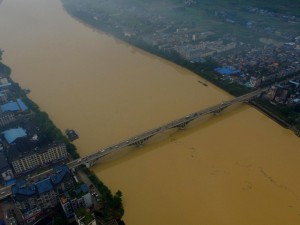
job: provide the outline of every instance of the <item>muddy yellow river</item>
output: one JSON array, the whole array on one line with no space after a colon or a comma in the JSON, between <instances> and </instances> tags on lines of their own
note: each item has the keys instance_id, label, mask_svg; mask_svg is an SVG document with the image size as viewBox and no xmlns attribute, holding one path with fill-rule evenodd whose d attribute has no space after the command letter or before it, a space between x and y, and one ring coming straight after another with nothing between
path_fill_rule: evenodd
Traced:
<instances>
[{"instance_id":1,"label":"muddy yellow river","mask_svg":"<svg viewBox=\"0 0 300 225\"><path fill-rule=\"evenodd\" d=\"M31 89L30 96L42 109L48 113L56 125L63 130L71 128L79 132L80 138L75 142L81 157L104 147L190 113L232 98L227 94L211 84L205 86L200 83L205 81L192 73L169 62L128 45L106 34L93 30L68 15L63 9L59 0L4 0L0 6L0 48L5 49L4 60L13 70L12 76L22 87ZM219 116L208 116L192 123L183 131L171 131L154 137L144 147L126 150L108 158L93 167L96 174L114 191L120 189L123 193L125 210L124 221L129 225L300 225L300 139L256 110L244 104L239 104L228 109Z\"/></svg>"}]
</instances>

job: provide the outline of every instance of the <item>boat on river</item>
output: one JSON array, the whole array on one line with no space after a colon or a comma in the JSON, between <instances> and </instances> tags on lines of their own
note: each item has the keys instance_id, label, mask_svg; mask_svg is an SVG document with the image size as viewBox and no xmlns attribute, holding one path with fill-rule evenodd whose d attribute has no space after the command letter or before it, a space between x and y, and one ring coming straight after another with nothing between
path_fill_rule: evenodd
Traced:
<instances>
[{"instance_id":1,"label":"boat on river","mask_svg":"<svg viewBox=\"0 0 300 225\"><path fill-rule=\"evenodd\" d=\"M65 133L70 141L73 141L79 138L79 136L77 132L75 130L71 129L66 129Z\"/></svg>"}]
</instances>

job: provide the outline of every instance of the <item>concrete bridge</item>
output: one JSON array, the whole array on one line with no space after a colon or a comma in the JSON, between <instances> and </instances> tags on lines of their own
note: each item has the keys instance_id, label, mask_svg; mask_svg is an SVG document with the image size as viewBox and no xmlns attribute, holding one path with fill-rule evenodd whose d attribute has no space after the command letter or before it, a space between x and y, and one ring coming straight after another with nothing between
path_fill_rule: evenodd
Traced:
<instances>
[{"instance_id":1,"label":"concrete bridge","mask_svg":"<svg viewBox=\"0 0 300 225\"><path fill-rule=\"evenodd\" d=\"M105 148L99 150L94 153L82 158L77 159L72 161L67 164L71 170L73 170L80 165L84 165L88 167L88 168L94 165L96 161L103 157L107 155L118 151L129 146L141 146L149 139L154 136L167 130L176 128L180 129L184 129L190 122L199 118L205 115L212 114L218 114L226 108L237 103L243 102L247 102L265 92L269 88L263 88L230 100L221 103L207 108L190 114L165 124L159 127L152 129L140 134L122 141L118 143ZM11 186L0 189L0 200L5 198L11 195ZM49 174L53 171L50 168L49 170L31 177L31 179L38 179L45 176L45 174Z\"/></svg>"},{"instance_id":2,"label":"concrete bridge","mask_svg":"<svg viewBox=\"0 0 300 225\"><path fill-rule=\"evenodd\" d=\"M190 122L199 118L205 115L212 114L218 114L226 108L237 103L243 102L247 102L256 97L260 95L269 88L263 88L236 98L232 99L196 112L190 114L165 124L159 127L152 129L140 134L117 143L108 147L101 149L94 153L82 158L72 161L68 163L69 168L74 169L80 165L84 165L88 167L88 168L95 164L97 160L107 155L120 150L126 147L131 146L142 146L147 140L156 135L170 129L176 128L180 129L184 129Z\"/></svg>"}]
</instances>

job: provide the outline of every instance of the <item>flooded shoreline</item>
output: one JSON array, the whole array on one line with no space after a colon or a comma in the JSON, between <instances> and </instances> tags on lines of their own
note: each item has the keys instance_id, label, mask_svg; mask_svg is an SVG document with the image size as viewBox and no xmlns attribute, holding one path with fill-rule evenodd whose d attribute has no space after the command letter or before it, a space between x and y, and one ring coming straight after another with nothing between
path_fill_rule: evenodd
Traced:
<instances>
[{"instance_id":1,"label":"flooded shoreline","mask_svg":"<svg viewBox=\"0 0 300 225\"><path fill-rule=\"evenodd\" d=\"M53 122L62 130L72 127L80 134L80 138L74 141L82 157L99 149L195 111L205 108L231 98L228 94L189 71L164 60L128 45L110 36L92 29L75 20L64 11L59 0L6 0L0 6L0 26L1 32L0 47L5 50L3 62L12 68L12 78L23 87L31 90L29 97L48 113ZM136 225L145 223L159 225L173 224L180 225L208 224L213 225L263 225L267 224L278 225L289 223L295 225L300 223L300 181L298 175L300 156L299 148L300 140L290 131L285 129L255 109L242 103L226 110L218 116L206 118L192 123L183 131L171 131L152 138L141 148L134 148L125 150L100 162L92 168L99 178L115 192L119 189L123 192L125 211L124 219L127 224ZM207 87L198 81L205 82Z\"/></svg>"}]
</instances>

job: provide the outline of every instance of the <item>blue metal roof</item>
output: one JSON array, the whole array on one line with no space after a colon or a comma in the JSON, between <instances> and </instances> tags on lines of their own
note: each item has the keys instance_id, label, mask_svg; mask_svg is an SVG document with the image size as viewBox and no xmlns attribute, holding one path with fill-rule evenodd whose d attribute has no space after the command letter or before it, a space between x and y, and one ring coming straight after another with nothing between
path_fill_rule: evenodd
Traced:
<instances>
[{"instance_id":1,"label":"blue metal roof","mask_svg":"<svg viewBox=\"0 0 300 225\"><path fill-rule=\"evenodd\" d=\"M37 182L33 184L29 184L24 180L18 180L15 186L12 187L12 193L15 194L20 194L29 196L35 194L39 193L40 194L50 191L54 188L52 184L60 184L65 175L69 170L68 166L64 165L62 165L54 168L55 174L50 176L50 177ZM81 190L85 192L88 191L88 187L83 185L81 185Z\"/></svg>"},{"instance_id":2,"label":"blue metal roof","mask_svg":"<svg viewBox=\"0 0 300 225\"><path fill-rule=\"evenodd\" d=\"M54 173L50 178L54 185L55 184L59 184L67 173L69 172L69 169L67 165L60 165L62 166L58 166L54 168Z\"/></svg>"},{"instance_id":3,"label":"blue metal roof","mask_svg":"<svg viewBox=\"0 0 300 225\"><path fill-rule=\"evenodd\" d=\"M16 140L18 138L27 136L27 135L26 131L22 128L13 128L15 129L10 129L3 132L2 133L4 136L8 144L10 144Z\"/></svg>"},{"instance_id":4,"label":"blue metal roof","mask_svg":"<svg viewBox=\"0 0 300 225\"><path fill-rule=\"evenodd\" d=\"M85 193L88 193L89 191L89 190L88 186L84 183L83 182L80 186L81 190Z\"/></svg>"},{"instance_id":5,"label":"blue metal roof","mask_svg":"<svg viewBox=\"0 0 300 225\"><path fill-rule=\"evenodd\" d=\"M23 111L28 110L28 108L25 104L21 99L17 99L17 101L15 102L9 102L4 104L0 106L1 107L1 111L3 112L18 111L22 110Z\"/></svg>"},{"instance_id":6,"label":"blue metal roof","mask_svg":"<svg viewBox=\"0 0 300 225\"><path fill-rule=\"evenodd\" d=\"M236 74L240 73L240 70L237 70L230 67L217 67L219 68L215 68L214 70L219 73L223 75L227 75Z\"/></svg>"},{"instance_id":7,"label":"blue metal roof","mask_svg":"<svg viewBox=\"0 0 300 225\"><path fill-rule=\"evenodd\" d=\"M5 83L7 84L2 84L1 83L0 88L10 86L12 84L10 83Z\"/></svg>"},{"instance_id":8,"label":"blue metal roof","mask_svg":"<svg viewBox=\"0 0 300 225\"><path fill-rule=\"evenodd\" d=\"M15 102L11 102L1 105L1 111L4 112L17 111L21 110L20 109L19 105Z\"/></svg>"},{"instance_id":9,"label":"blue metal roof","mask_svg":"<svg viewBox=\"0 0 300 225\"><path fill-rule=\"evenodd\" d=\"M21 99L17 99L17 102L19 106L22 111L28 110L28 108L25 104Z\"/></svg>"},{"instance_id":10,"label":"blue metal roof","mask_svg":"<svg viewBox=\"0 0 300 225\"><path fill-rule=\"evenodd\" d=\"M16 179L14 178L13 178L9 180L4 182L5 186L9 186L15 184L16 183Z\"/></svg>"},{"instance_id":11,"label":"blue metal roof","mask_svg":"<svg viewBox=\"0 0 300 225\"><path fill-rule=\"evenodd\" d=\"M16 185L12 187L12 193L15 194L27 195L28 196L32 195L36 193L35 187L34 185L30 185L26 184L26 181L24 180L19 180L16 184Z\"/></svg>"},{"instance_id":12,"label":"blue metal roof","mask_svg":"<svg viewBox=\"0 0 300 225\"><path fill-rule=\"evenodd\" d=\"M47 192L53 189L53 185L51 183L49 178L47 179L45 179L36 183L35 184L37 188L37 190L39 193L40 194L45 193L43 192Z\"/></svg>"},{"instance_id":13,"label":"blue metal roof","mask_svg":"<svg viewBox=\"0 0 300 225\"><path fill-rule=\"evenodd\" d=\"M82 192L85 194L89 192L89 190L88 186L84 183L81 184L81 185L74 189L74 190L77 195Z\"/></svg>"}]
</instances>

